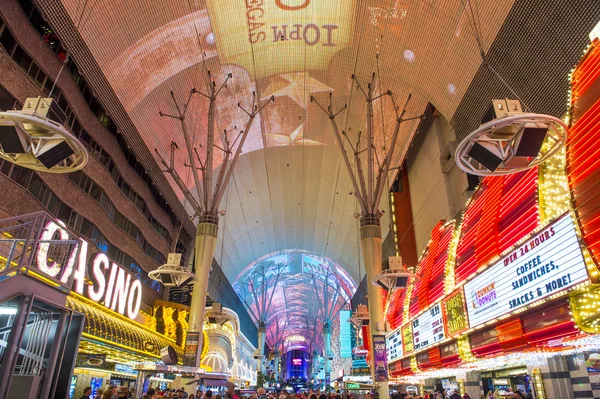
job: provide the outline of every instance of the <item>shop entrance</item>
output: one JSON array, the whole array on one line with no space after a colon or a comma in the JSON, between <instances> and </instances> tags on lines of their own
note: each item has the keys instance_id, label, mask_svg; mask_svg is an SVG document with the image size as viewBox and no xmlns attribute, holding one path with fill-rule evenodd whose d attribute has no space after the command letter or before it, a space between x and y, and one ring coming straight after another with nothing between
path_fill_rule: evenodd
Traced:
<instances>
[{"instance_id":1,"label":"shop entrance","mask_svg":"<svg viewBox=\"0 0 600 399\"><path fill-rule=\"evenodd\" d=\"M482 384L485 397L487 397L489 392L491 392L503 399L508 393L520 391L525 397L531 392L530 376L527 374L527 370L526 366L521 368L518 368L502 370L498 370L482 373Z\"/></svg>"}]
</instances>

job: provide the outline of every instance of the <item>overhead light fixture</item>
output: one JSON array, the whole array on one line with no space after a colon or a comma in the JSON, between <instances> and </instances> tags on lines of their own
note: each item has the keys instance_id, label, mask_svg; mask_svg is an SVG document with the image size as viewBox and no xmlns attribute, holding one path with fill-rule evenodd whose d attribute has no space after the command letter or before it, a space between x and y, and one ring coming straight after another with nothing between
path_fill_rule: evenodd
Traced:
<instances>
[{"instance_id":1,"label":"overhead light fixture","mask_svg":"<svg viewBox=\"0 0 600 399\"><path fill-rule=\"evenodd\" d=\"M180 265L182 255L177 253L168 253L167 263L161 266L157 269L148 273L149 278L153 280L161 283L166 287L176 287L186 289L190 283L195 283L198 279L189 269Z\"/></svg>"},{"instance_id":2,"label":"overhead light fixture","mask_svg":"<svg viewBox=\"0 0 600 399\"><path fill-rule=\"evenodd\" d=\"M15 315L17 312L17 308L13 307L0 307L0 315Z\"/></svg>"},{"instance_id":3,"label":"overhead light fixture","mask_svg":"<svg viewBox=\"0 0 600 399\"><path fill-rule=\"evenodd\" d=\"M412 63L415 59L416 58L414 52L408 49L403 52L403 56L406 61L410 63Z\"/></svg>"},{"instance_id":4,"label":"overhead light fixture","mask_svg":"<svg viewBox=\"0 0 600 399\"><path fill-rule=\"evenodd\" d=\"M454 95L456 92L456 87L453 83L449 83L447 86L448 93L452 95Z\"/></svg>"},{"instance_id":5,"label":"overhead light fixture","mask_svg":"<svg viewBox=\"0 0 600 399\"><path fill-rule=\"evenodd\" d=\"M364 325L369 325L369 314L368 309L366 305L358 305L357 309L347 321L353 324L356 328L360 328Z\"/></svg>"},{"instance_id":6,"label":"overhead light fixture","mask_svg":"<svg viewBox=\"0 0 600 399\"><path fill-rule=\"evenodd\" d=\"M458 146L455 153L456 164L464 171L470 174L481 176L502 175L520 172L538 166L556 154L566 143L568 128L564 121L551 115L547 115L522 112L520 101L505 99L503 100L493 100L491 105L482 119L480 127L466 137Z\"/></svg>"},{"instance_id":7,"label":"overhead light fixture","mask_svg":"<svg viewBox=\"0 0 600 399\"><path fill-rule=\"evenodd\" d=\"M380 287L387 291L406 288L411 278L413 283L419 280L419 276L411 272L404 267L400 256L390 256L388 258L389 268L381 271L378 275L373 278L372 284Z\"/></svg>"},{"instance_id":8,"label":"overhead light fixture","mask_svg":"<svg viewBox=\"0 0 600 399\"><path fill-rule=\"evenodd\" d=\"M12 110L0 113L0 158L29 169L54 173L68 173L82 169L86 165L88 158L87 151L81 142L62 125L51 118L50 114L60 112L53 98L37 98L26 98L21 111Z\"/></svg>"}]
</instances>

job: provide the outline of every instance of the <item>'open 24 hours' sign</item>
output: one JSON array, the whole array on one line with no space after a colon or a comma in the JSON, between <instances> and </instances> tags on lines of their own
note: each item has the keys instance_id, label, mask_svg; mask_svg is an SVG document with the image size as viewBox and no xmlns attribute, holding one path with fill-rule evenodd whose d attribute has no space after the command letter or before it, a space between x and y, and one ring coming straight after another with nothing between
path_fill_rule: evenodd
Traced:
<instances>
[{"instance_id":1,"label":"'open 24 hours' sign","mask_svg":"<svg viewBox=\"0 0 600 399\"><path fill-rule=\"evenodd\" d=\"M471 328L516 310L587 280L588 275L572 217L567 213L484 271L484 272L465 284L464 288L469 322Z\"/></svg>"}]
</instances>

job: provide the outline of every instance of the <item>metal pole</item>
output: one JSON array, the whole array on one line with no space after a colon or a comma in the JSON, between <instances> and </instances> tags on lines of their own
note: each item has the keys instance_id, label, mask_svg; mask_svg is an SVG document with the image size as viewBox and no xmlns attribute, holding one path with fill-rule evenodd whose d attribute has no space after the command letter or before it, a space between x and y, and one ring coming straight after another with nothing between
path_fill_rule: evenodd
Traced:
<instances>
[{"instance_id":1,"label":"metal pole","mask_svg":"<svg viewBox=\"0 0 600 399\"><path fill-rule=\"evenodd\" d=\"M143 394L144 376L144 371L138 369L137 373L136 382L135 397L137 398L141 398Z\"/></svg>"},{"instance_id":2,"label":"metal pole","mask_svg":"<svg viewBox=\"0 0 600 399\"><path fill-rule=\"evenodd\" d=\"M42 390L39 398L44 399L49 398L49 394L52 387L52 382L55 381L54 375L58 358L59 352L62 346L61 343L64 336L64 328L67 317L67 311L62 310L59 317L54 336L54 340L48 361L48 365L42 386Z\"/></svg>"},{"instance_id":3,"label":"metal pole","mask_svg":"<svg viewBox=\"0 0 600 399\"><path fill-rule=\"evenodd\" d=\"M67 325L64 330L65 334L64 338L60 344L60 349L59 351L60 355L60 359L58 359L55 375L60 375L67 343L68 343L68 332L70 331L73 318L73 311L69 311L69 317ZM85 319L83 319L81 325L80 330L78 334L78 339L76 345L79 346L81 334L83 330ZM56 383L52 386L52 390L49 396L54 398L57 387ZM74 361L71 368L71 375L75 365Z\"/></svg>"},{"instance_id":4,"label":"metal pole","mask_svg":"<svg viewBox=\"0 0 600 399\"><path fill-rule=\"evenodd\" d=\"M21 296L17 310L17 314L5 349L2 363L0 366L0 398L7 398L12 380L14 370L22 340L24 331L33 302L33 296Z\"/></svg>"}]
</instances>

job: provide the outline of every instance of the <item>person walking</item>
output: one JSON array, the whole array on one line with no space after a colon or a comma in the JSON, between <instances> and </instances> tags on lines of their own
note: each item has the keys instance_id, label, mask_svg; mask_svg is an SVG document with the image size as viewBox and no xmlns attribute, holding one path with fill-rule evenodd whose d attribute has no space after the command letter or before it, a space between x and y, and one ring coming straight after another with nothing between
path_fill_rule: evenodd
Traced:
<instances>
[{"instance_id":1,"label":"person walking","mask_svg":"<svg viewBox=\"0 0 600 399\"><path fill-rule=\"evenodd\" d=\"M83 394L80 399L91 399L90 396L92 393L92 388L90 387L85 387L83 393Z\"/></svg>"},{"instance_id":2,"label":"person walking","mask_svg":"<svg viewBox=\"0 0 600 399\"><path fill-rule=\"evenodd\" d=\"M95 394L94 399L102 399L102 398L104 391L103 389L99 388L96 392L96 396Z\"/></svg>"}]
</instances>

